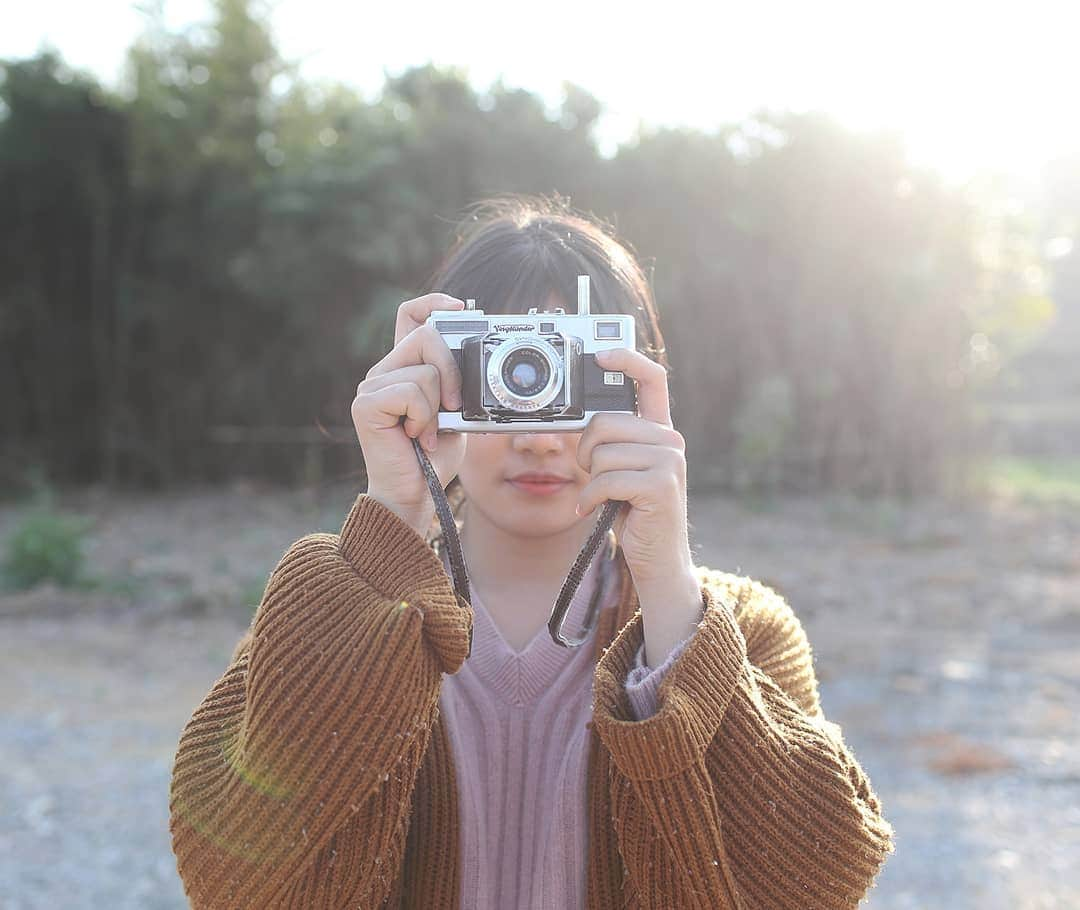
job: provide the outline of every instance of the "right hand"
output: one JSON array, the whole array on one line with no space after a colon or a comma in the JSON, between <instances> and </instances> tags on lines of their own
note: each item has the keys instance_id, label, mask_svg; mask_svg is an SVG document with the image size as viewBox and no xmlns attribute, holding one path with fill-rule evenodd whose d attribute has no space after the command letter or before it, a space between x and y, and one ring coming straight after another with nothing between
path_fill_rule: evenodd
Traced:
<instances>
[{"instance_id":1,"label":"right hand","mask_svg":"<svg viewBox=\"0 0 1080 910\"><path fill-rule=\"evenodd\" d=\"M364 457L369 480L367 495L383 503L424 537L436 511L427 482L410 438L418 436L444 489L457 473L466 451L466 435L449 431L437 436L439 403L450 409L460 409L462 377L443 336L424 322L433 310L464 309L463 301L437 292L403 302L398 308L393 349L370 369L358 388L350 410Z\"/></svg>"}]
</instances>

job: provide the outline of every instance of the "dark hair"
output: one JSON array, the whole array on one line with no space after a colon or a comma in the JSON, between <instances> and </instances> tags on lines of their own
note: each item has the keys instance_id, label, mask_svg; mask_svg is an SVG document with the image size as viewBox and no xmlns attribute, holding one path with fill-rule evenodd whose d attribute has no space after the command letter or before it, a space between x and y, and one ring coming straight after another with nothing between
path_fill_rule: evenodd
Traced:
<instances>
[{"instance_id":1,"label":"dark hair","mask_svg":"<svg viewBox=\"0 0 1080 910\"><path fill-rule=\"evenodd\" d=\"M590 279L590 310L595 313L625 313L635 316L637 350L669 369L652 288L630 245L618 239L610 223L571 208L568 198L512 194L486 198L470 205L457 225L455 241L426 283L422 293L441 292L460 299L472 298L485 313L524 313L530 306L544 307L553 293L569 313L576 310L577 276L587 274ZM455 515L464 497L457 477L446 488ZM437 520L431 532L438 538Z\"/></svg>"}]
</instances>

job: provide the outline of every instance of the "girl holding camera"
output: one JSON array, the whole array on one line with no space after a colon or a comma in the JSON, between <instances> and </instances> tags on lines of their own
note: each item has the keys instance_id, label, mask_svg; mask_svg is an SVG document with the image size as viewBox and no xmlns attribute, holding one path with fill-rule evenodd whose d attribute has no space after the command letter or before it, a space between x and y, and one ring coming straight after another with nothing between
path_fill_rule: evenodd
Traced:
<instances>
[{"instance_id":1,"label":"girl holding camera","mask_svg":"<svg viewBox=\"0 0 1080 910\"><path fill-rule=\"evenodd\" d=\"M187 896L194 908L716 908L766 910L857 907L892 849L893 832L866 775L820 704L810 647L799 619L780 595L753 579L695 565L687 536L685 445L670 416L664 346L648 282L629 251L601 224L554 200L508 197L481 204L423 293L398 309L394 348L359 383L351 412L370 478L337 535L311 534L293 543L270 577L262 601L228 668L193 714L179 741L170 796L172 843ZM635 315L638 350L612 350L601 366L622 372L637 384L638 414L600 413L579 433L436 433L438 408L460 409L462 378L441 335L424 323L432 311L462 308L465 296L481 300L485 314L569 306L576 275L589 274L595 311ZM561 648L545 626L565 576L606 500L626 501L608 540L589 565L567 614L567 626L590 629L582 648ZM430 494L411 439L418 438L453 504L471 580L469 602L454 593Z\"/></svg>"}]
</instances>

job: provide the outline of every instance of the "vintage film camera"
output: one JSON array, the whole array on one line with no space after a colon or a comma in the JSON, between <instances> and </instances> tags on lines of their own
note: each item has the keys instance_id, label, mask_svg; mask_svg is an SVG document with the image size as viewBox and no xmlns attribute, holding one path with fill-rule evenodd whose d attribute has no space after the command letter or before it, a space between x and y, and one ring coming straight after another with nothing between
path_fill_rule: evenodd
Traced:
<instances>
[{"instance_id":1,"label":"vintage film camera","mask_svg":"<svg viewBox=\"0 0 1080 910\"><path fill-rule=\"evenodd\" d=\"M590 314L588 275L578 276L578 313L567 315L561 307L552 312L530 308L527 314L486 315L468 298L465 310L433 311L426 321L442 335L463 376L462 403L460 410L439 409L438 429L460 432L543 432L582 431L596 412L623 412L636 414L636 392L633 380L621 372L603 369L595 360L596 351L607 348L635 348L635 317L623 314Z\"/></svg>"}]
</instances>

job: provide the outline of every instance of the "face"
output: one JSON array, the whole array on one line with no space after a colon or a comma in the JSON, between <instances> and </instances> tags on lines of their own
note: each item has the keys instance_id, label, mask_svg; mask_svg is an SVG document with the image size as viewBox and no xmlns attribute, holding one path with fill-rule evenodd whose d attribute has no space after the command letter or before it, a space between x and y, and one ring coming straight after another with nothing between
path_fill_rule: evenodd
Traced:
<instances>
[{"instance_id":1,"label":"face","mask_svg":"<svg viewBox=\"0 0 1080 910\"><path fill-rule=\"evenodd\" d=\"M575 510L579 495L591 476L577 464L576 455L581 432L516 434L467 434L466 453L458 475L470 508L483 513L486 519L509 534L522 537L542 537L562 533L584 520L578 517ZM552 475L559 480L544 481L540 476L530 483L529 474Z\"/></svg>"},{"instance_id":2,"label":"face","mask_svg":"<svg viewBox=\"0 0 1080 910\"><path fill-rule=\"evenodd\" d=\"M574 510L580 493L591 477L578 464L576 456L581 432L515 434L466 434L466 453L458 475L469 505L484 514L487 519L507 533L523 537L542 537L564 532L582 521L595 522L595 518L580 519ZM543 308L563 307L566 312L574 312L564 301L552 295ZM549 480L536 476L530 481L531 475L554 475Z\"/></svg>"}]
</instances>

